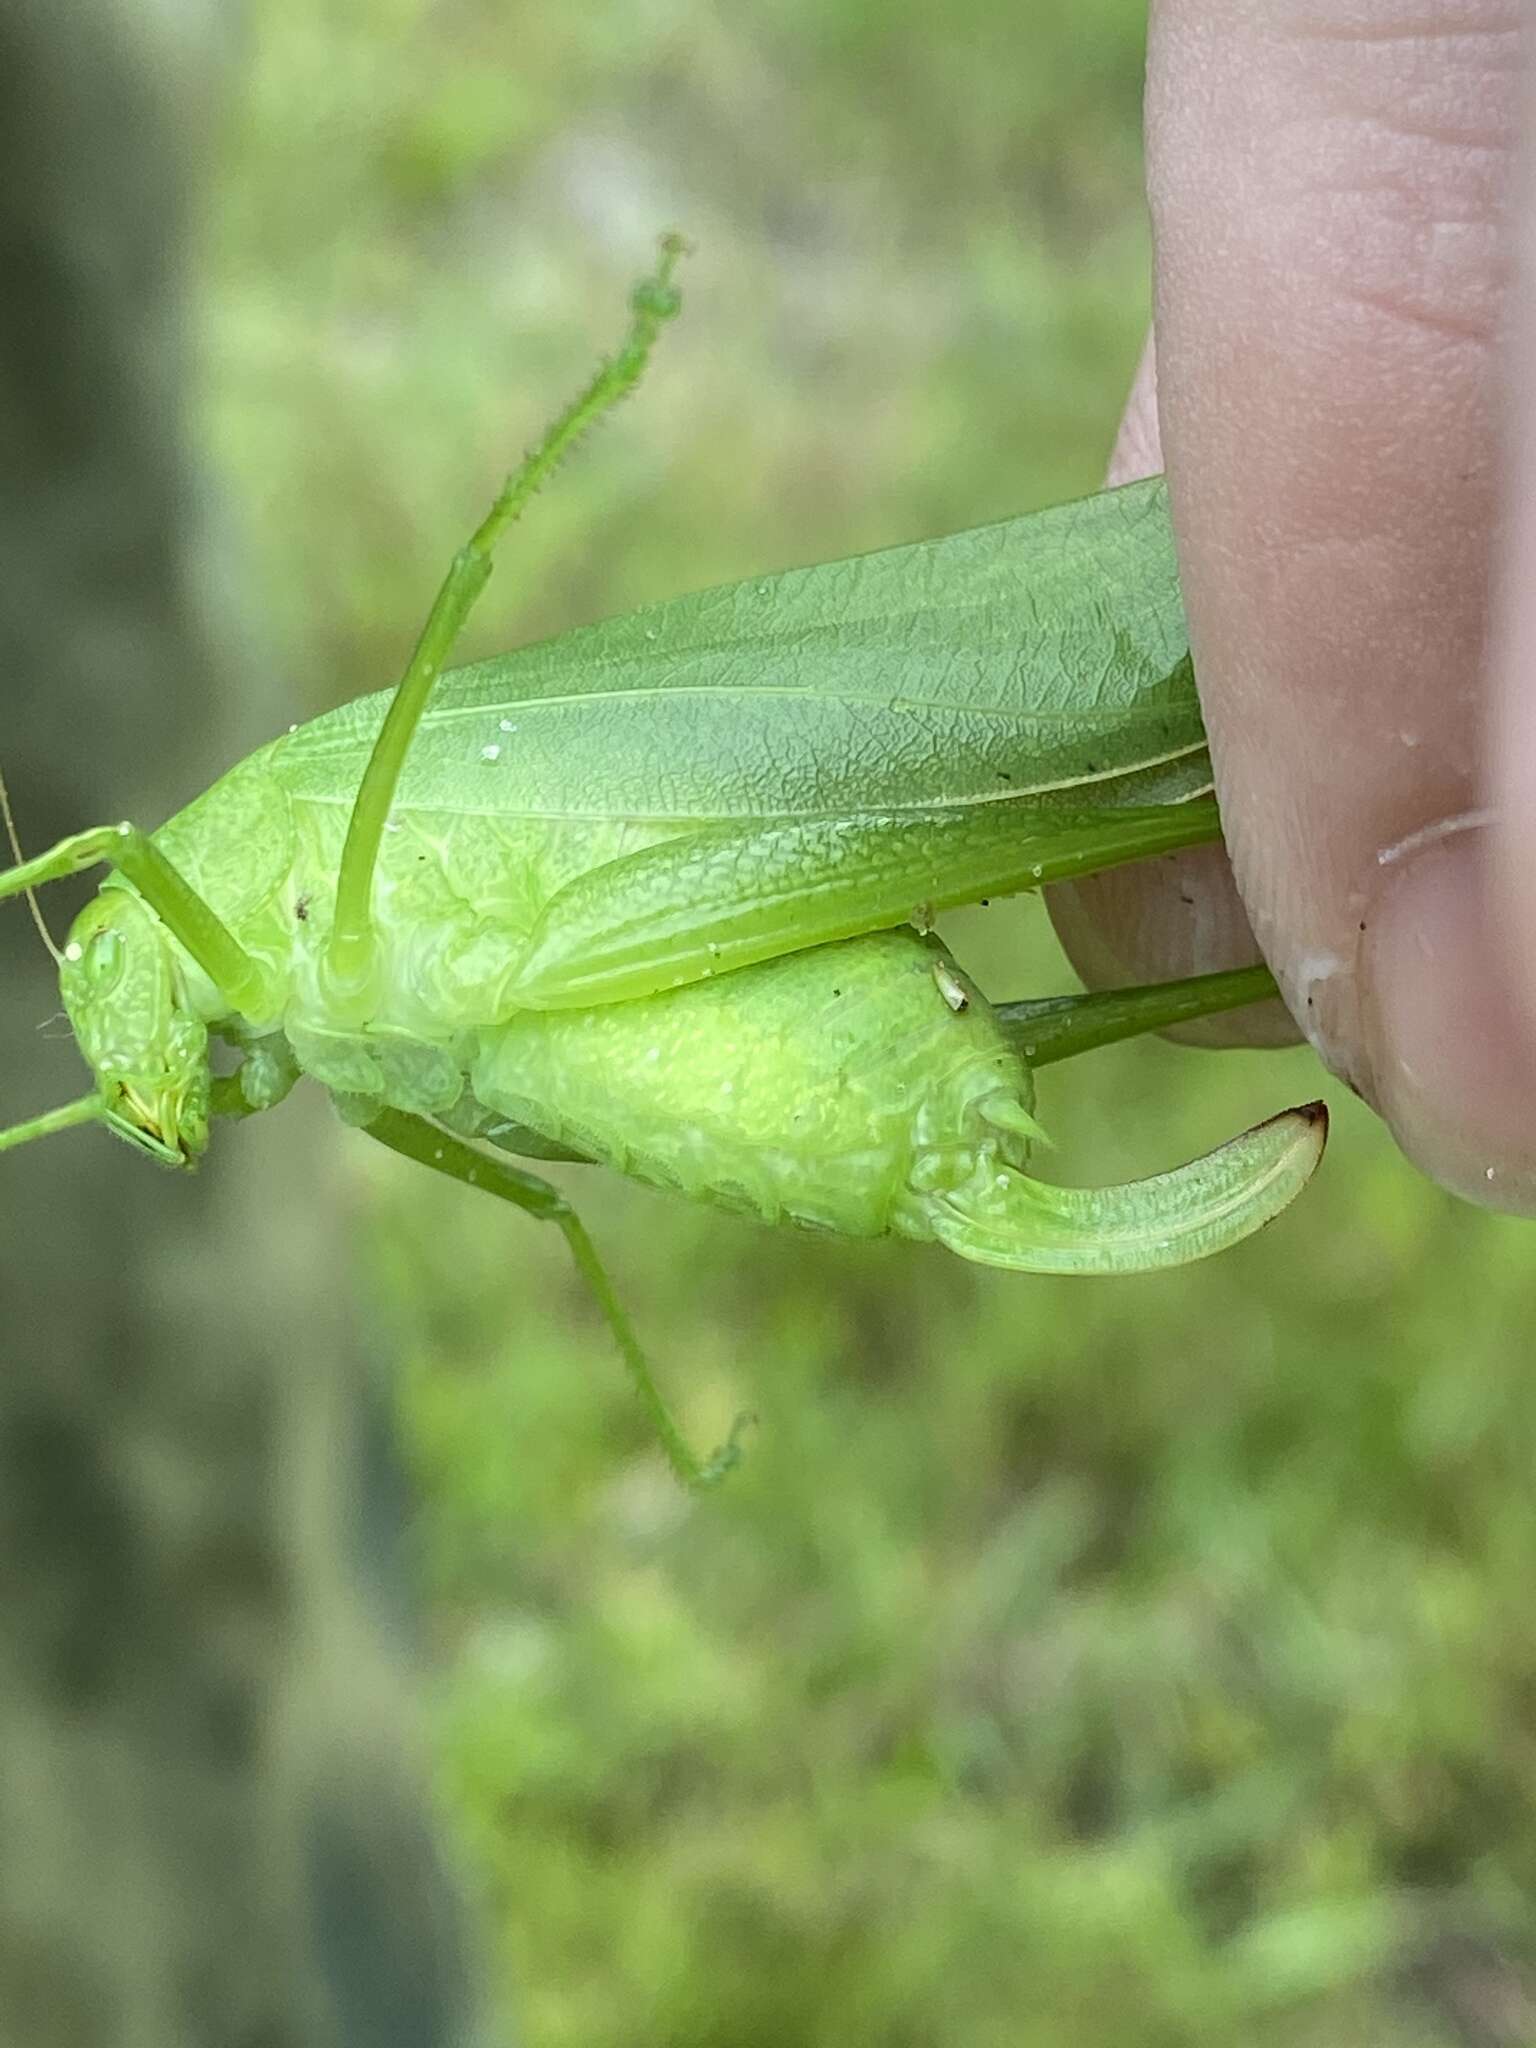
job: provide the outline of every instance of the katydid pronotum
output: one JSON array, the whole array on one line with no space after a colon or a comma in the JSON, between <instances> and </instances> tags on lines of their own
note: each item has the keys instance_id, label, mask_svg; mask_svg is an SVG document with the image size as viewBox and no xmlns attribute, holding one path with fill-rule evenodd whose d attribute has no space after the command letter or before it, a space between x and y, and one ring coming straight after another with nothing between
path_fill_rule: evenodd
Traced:
<instances>
[{"instance_id":1,"label":"katydid pronotum","mask_svg":"<svg viewBox=\"0 0 1536 2048\"><path fill-rule=\"evenodd\" d=\"M0 875L6 897L104 861L113 870L74 924L60 959L63 1002L95 1083L88 1096L0 1132L0 1148L94 1121L172 1166L196 1162L214 1117L269 1109L305 1074L326 1086L346 1119L389 1147L559 1225L586 1276L677 1471L691 1485L716 1477L735 1447L700 1463L681 1439L586 1233L564 1196L505 1155L592 1162L778 1223L940 1242L969 1259L1019 1270L1113 1274L1176 1264L1227 1246L1273 1217L1309 1178L1325 1139L1320 1107L1289 1111L1184 1168L1119 1188L1063 1189L1029 1176L1034 1065L1272 993L1261 967L1113 994L992 1006L926 929L936 911L1214 839L1218 829L1161 484L1140 485L990 528L667 601L462 670L443 672L503 532L587 427L633 387L678 299L674 237L635 293L624 342L516 471L444 580L401 683L288 732L238 765L152 836L125 822L78 834ZM214 1077L210 1042L235 1049L236 1070Z\"/></svg>"}]
</instances>

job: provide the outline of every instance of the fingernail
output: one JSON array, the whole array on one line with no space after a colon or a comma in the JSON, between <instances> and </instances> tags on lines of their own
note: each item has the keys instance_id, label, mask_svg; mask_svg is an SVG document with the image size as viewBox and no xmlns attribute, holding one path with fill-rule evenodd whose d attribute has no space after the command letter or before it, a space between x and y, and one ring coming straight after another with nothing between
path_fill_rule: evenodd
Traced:
<instances>
[{"instance_id":1,"label":"fingernail","mask_svg":"<svg viewBox=\"0 0 1536 2048\"><path fill-rule=\"evenodd\" d=\"M1359 941L1359 980L1366 1074L1358 1078L1407 1155L1437 1182L1468 1200L1513 1213L1536 1214L1536 1045L1516 993L1509 963L1495 939L1487 908L1491 829L1479 820L1429 836L1381 867L1378 892Z\"/></svg>"}]
</instances>

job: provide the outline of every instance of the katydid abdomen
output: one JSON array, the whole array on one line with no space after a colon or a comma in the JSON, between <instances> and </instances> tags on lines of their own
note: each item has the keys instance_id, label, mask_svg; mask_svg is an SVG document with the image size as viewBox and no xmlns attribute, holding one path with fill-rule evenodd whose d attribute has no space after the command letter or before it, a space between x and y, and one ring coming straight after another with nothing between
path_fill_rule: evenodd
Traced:
<instances>
[{"instance_id":1,"label":"katydid abdomen","mask_svg":"<svg viewBox=\"0 0 1536 2048\"><path fill-rule=\"evenodd\" d=\"M941 944L910 931L878 933L801 952L640 1002L522 1013L480 1033L470 1072L474 1101L488 1114L480 1134L495 1137L499 1118L646 1182L760 1217L862 1238L892 1234L942 1242L966 1258L1021 1271L1102 1272L1177 1264L1255 1229L1289 1202L1314 1167L1323 1132L1310 1113L1294 1112L1173 1173L1113 1188L1076 1191L1037 1181L1024 1172L1035 1127L1033 1076L988 1001L960 975Z\"/></svg>"},{"instance_id":2,"label":"katydid abdomen","mask_svg":"<svg viewBox=\"0 0 1536 2048\"><path fill-rule=\"evenodd\" d=\"M523 1011L479 1035L470 1075L475 1096L487 1109L639 1179L760 1216L862 1237L885 1235L912 1209L912 1189L964 1171L961 1158L999 1135L982 1121L979 1104L1012 1104L1020 1121L1032 1095L1031 1079L978 997L961 1015L951 1011L935 980L935 962L948 962L942 948L909 932L875 934L802 952L651 999L583 1010Z\"/></svg>"}]
</instances>

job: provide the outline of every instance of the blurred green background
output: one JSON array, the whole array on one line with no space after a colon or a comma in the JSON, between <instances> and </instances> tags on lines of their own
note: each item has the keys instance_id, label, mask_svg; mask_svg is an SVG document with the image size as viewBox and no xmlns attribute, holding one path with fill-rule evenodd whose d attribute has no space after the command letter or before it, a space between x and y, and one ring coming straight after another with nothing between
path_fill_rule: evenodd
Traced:
<instances>
[{"instance_id":1,"label":"blurred green background","mask_svg":"<svg viewBox=\"0 0 1536 2048\"><path fill-rule=\"evenodd\" d=\"M431 1646L437 1771L494 1975L532 2048L1268 2044L1492 2044L1536 2039L1530 1965L1536 1748L1534 1237L1432 1191L1306 1053L1212 1056L1141 1045L1050 1073L1041 1096L1068 1177L1105 1178L1173 1162L1321 1086L1337 1116L1319 1183L1263 1238L1196 1270L1143 1280L1050 1282L977 1272L935 1251L781 1237L620 1184L568 1176L695 1440L714 1442L740 1407L761 1417L744 1471L702 1504L671 1484L558 1239L340 1135L357 1153L360 1287L397 1380ZM1143 10L1132 0L791 0L714 10L694 0L251 0L206 196L200 247L201 421L217 484L220 574L241 630L295 677L295 716L392 679L445 561L502 473L620 328L624 291L669 223L694 237L684 312L643 391L547 492L509 545L471 636L479 653L692 585L977 523L1094 486L1147 318L1147 239L1138 179ZM1037 908L957 921L955 937L999 996L1070 986Z\"/></svg>"}]
</instances>

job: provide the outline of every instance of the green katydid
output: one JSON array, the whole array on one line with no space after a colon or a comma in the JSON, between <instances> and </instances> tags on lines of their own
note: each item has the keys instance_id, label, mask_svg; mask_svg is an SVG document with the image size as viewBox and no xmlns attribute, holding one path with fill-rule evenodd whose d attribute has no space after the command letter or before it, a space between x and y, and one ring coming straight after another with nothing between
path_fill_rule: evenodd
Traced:
<instances>
[{"instance_id":1,"label":"green katydid","mask_svg":"<svg viewBox=\"0 0 1536 2048\"><path fill-rule=\"evenodd\" d=\"M1263 968L1099 996L992 1007L925 929L935 911L1214 839L1218 828L1161 484L1141 485L970 533L675 599L450 673L444 664L490 569L492 546L587 426L634 386L677 299L675 237L636 293L627 338L512 477L445 580L400 685L296 728L241 763L151 837L126 823L81 833L0 875L5 897L105 860L113 870L75 923L61 957L62 999L95 1084L84 1099L0 1132L0 1147L96 1121L173 1166L196 1162L214 1116L270 1108L303 1073L323 1083L346 1118L386 1145L562 1228L683 1479L700 1484L735 1455L698 1463L681 1440L586 1234L563 1195L501 1154L595 1162L764 1218L864 1236L899 1233L1010 1269L1114 1273L1176 1264L1230 1244L1276 1215L1313 1171L1325 1136L1319 1107L1290 1111L1184 1168L1121 1188L1061 1189L1029 1176L1035 1064L1273 993ZM239 1051L236 1073L212 1077L210 1038Z\"/></svg>"}]
</instances>

